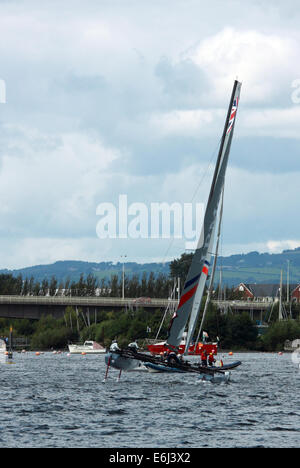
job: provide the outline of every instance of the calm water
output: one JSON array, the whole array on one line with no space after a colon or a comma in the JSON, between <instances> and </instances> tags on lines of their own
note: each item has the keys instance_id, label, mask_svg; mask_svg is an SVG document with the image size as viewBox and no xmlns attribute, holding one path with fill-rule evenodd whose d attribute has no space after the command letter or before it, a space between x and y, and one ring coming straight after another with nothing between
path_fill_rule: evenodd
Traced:
<instances>
[{"instance_id":1,"label":"calm water","mask_svg":"<svg viewBox=\"0 0 300 468\"><path fill-rule=\"evenodd\" d=\"M300 371L293 365L290 354L236 354L232 357L226 356L225 361L241 359L244 364L232 372L232 382L218 385L200 382L192 375L180 375L152 374L141 372L123 374L120 382L117 381L118 371L111 369L108 381L103 383L105 369L104 356L71 356L46 353L38 357L33 352L25 355L14 353L14 365L1 364L1 398L0 447L145 447L168 448L221 447L300 447Z\"/></svg>"}]
</instances>

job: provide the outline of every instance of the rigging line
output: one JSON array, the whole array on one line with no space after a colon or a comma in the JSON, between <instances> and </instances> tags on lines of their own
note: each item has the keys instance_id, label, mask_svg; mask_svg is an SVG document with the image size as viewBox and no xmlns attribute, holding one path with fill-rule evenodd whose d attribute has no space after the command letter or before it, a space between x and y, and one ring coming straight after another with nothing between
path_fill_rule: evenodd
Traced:
<instances>
[{"instance_id":1,"label":"rigging line","mask_svg":"<svg viewBox=\"0 0 300 468\"><path fill-rule=\"evenodd\" d=\"M166 308L161 322L155 338L157 340L160 333L161 329L166 317L168 311L170 307L170 303L169 302ZM171 299L173 299L175 297L177 284L174 283L173 289L171 295Z\"/></svg>"},{"instance_id":2,"label":"rigging line","mask_svg":"<svg viewBox=\"0 0 300 468\"><path fill-rule=\"evenodd\" d=\"M220 209L219 218L217 237L216 247L215 251L215 255L211 276L208 291L205 304L201 322L200 325L197 337L195 342L194 349L194 355L196 351L196 346L199 340L200 335L203 327L206 314L209 302L210 302L210 297L213 289L214 279L218 255L220 236L221 238L221 230L223 214L224 192L224 186L223 186Z\"/></svg>"},{"instance_id":3,"label":"rigging line","mask_svg":"<svg viewBox=\"0 0 300 468\"><path fill-rule=\"evenodd\" d=\"M193 195L191 201L192 202L196 196L197 193L204 180L207 175L210 168L212 164L212 162L215 157L217 151L220 145L221 141L222 138L220 138L213 152L209 162L198 185L195 190Z\"/></svg>"},{"instance_id":4,"label":"rigging line","mask_svg":"<svg viewBox=\"0 0 300 468\"><path fill-rule=\"evenodd\" d=\"M200 181L197 186L191 199L190 198L190 202L191 204L194 200L196 196L199 189L207 175L212 164L212 162L220 145L222 138L220 138L212 154L208 164L204 172ZM173 237L170 241L169 245L163 257L162 263L164 264L166 262L166 258L174 242L174 238Z\"/></svg>"}]
</instances>

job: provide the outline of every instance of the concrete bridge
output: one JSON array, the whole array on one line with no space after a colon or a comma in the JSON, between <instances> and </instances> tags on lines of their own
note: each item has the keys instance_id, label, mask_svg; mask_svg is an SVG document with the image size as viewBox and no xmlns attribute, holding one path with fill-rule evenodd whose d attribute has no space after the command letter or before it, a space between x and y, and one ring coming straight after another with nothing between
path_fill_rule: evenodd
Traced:
<instances>
[{"instance_id":1,"label":"concrete bridge","mask_svg":"<svg viewBox=\"0 0 300 468\"><path fill-rule=\"evenodd\" d=\"M164 310L168 308L172 313L176 308L179 301L175 300L156 298L127 298L84 296L86 297L44 296L0 296L0 318L13 318L39 319L44 315L51 315L56 318L60 318L64 316L66 307L70 306L74 308L80 309L86 314L96 315L98 311L105 310L134 310L138 308L142 308L150 310L155 310L159 309ZM240 301L212 301L212 303L225 312L241 313L244 311L248 312L253 320L264 322L266 315L274 303L250 301Z\"/></svg>"},{"instance_id":2,"label":"concrete bridge","mask_svg":"<svg viewBox=\"0 0 300 468\"><path fill-rule=\"evenodd\" d=\"M99 310L133 310L139 308L143 308L153 310L160 309L164 310L168 307L173 311L176 307L178 302L174 300L155 298L125 298L99 297L89 297L39 296L0 296L0 318L14 318L39 319L44 315L51 315L56 318L60 318L64 316L65 310L69 306L82 309L82 311L96 315Z\"/></svg>"},{"instance_id":3,"label":"concrete bridge","mask_svg":"<svg viewBox=\"0 0 300 468\"><path fill-rule=\"evenodd\" d=\"M231 300L226 300L222 301L211 301L217 308L225 313L230 312L235 313L239 313L248 312L252 320L256 321L261 323L266 322L266 316L269 315L270 311L276 302L258 301L253 301Z\"/></svg>"}]
</instances>

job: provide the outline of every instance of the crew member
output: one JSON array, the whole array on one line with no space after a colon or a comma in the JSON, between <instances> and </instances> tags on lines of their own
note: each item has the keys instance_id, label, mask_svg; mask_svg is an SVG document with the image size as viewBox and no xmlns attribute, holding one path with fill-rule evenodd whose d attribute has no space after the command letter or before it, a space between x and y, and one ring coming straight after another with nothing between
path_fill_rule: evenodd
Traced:
<instances>
[{"instance_id":1,"label":"crew member","mask_svg":"<svg viewBox=\"0 0 300 468\"><path fill-rule=\"evenodd\" d=\"M116 340L113 340L111 345L110 347L110 351L112 352L120 350L119 346L118 345Z\"/></svg>"},{"instance_id":2,"label":"crew member","mask_svg":"<svg viewBox=\"0 0 300 468\"><path fill-rule=\"evenodd\" d=\"M175 352L170 352L168 355L167 360L169 365L170 364L178 364L179 362L178 358Z\"/></svg>"},{"instance_id":3,"label":"crew member","mask_svg":"<svg viewBox=\"0 0 300 468\"><path fill-rule=\"evenodd\" d=\"M212 352L211 352L208 357L208 362L209 366L213 366L216 361Z\"/></svg>"},{"instance_id":4,"label":"crew member","mask_svg":"<svg viewBox=\"0 0 300 468\"><path fill-rule=\"evenodd\" d=\"M207 354L205 348L203 351L202 349L201 356L201 365L207 367Z\"/></svg>"},{"instance_id":5,"label":"crew member","mask_svg":"<svg viewBox=\"0 0 300 468\"><path fill-rule=\"evenodd\" d=\"M129 343L128 347L132 352L137 353L138 347L138 345L136 341Z\"/></svg>"}]
</instances>

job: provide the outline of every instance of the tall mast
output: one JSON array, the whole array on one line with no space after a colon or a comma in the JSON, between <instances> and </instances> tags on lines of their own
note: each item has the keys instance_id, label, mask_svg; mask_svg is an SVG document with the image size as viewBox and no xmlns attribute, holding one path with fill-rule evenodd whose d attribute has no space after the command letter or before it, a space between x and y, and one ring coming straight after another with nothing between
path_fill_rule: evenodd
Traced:
<instances>
[{"instance_id":1,"label":"tall mast","mask_svg":"<svg viewBox=\"0 0 300 468\"><path fill-rule=\"evenodd\" d=\"M281 269L280 284L280 290L279 307L279 320L283 320L282 307L282 271Z\"/></svg>"},{"instance_id":2,"label":"tall mast","mask_svg":"<svg viewBox=\"0 0 300 468\"><path fill-rule=\"evenodd\" d=\"M217 160L211 187L208 199L201 235L190 267L177 309L172 319L169 330L169 335L167 341L167 346L171 349L177 349L182 338L186 325L189 319L189 327L186 348L187 351L194 332L197 319L199 312L204 289L208 274L214 241L214 236L216 228L216 219L220 200L224 184L225 176L231 144L235 122L241 86L241 82L235 81L232 92Z\"/></svg>"},{"instance_id":3,"label":"tall mast","mask_svg":"<svg viewBox=\"0 0 300 468\"><path fill-rule=\"evenodd\" d=\"M209 286L206 300L200 325L194 348L194 353L195 355L197 345L204 323L208 306L210 301L210 299L214 284L214 280L215 274L218 255L220 237L221 235L221 227L223 211L224 191L224 186L223 188L221 206L220 210L219 219L216 248L214 261Z\"/></svg>"},{"instance_id":4,"label":"tall mast","mask_svg":"<svg viewBox=\"0 0 300 468\"><path fill-rule=\"evenodd\" d=\"M287 265L288 263L287 270L287 303L289 303L289 270L290 262L291 261L287 260Z\"/></svg>"}]
</instances>

